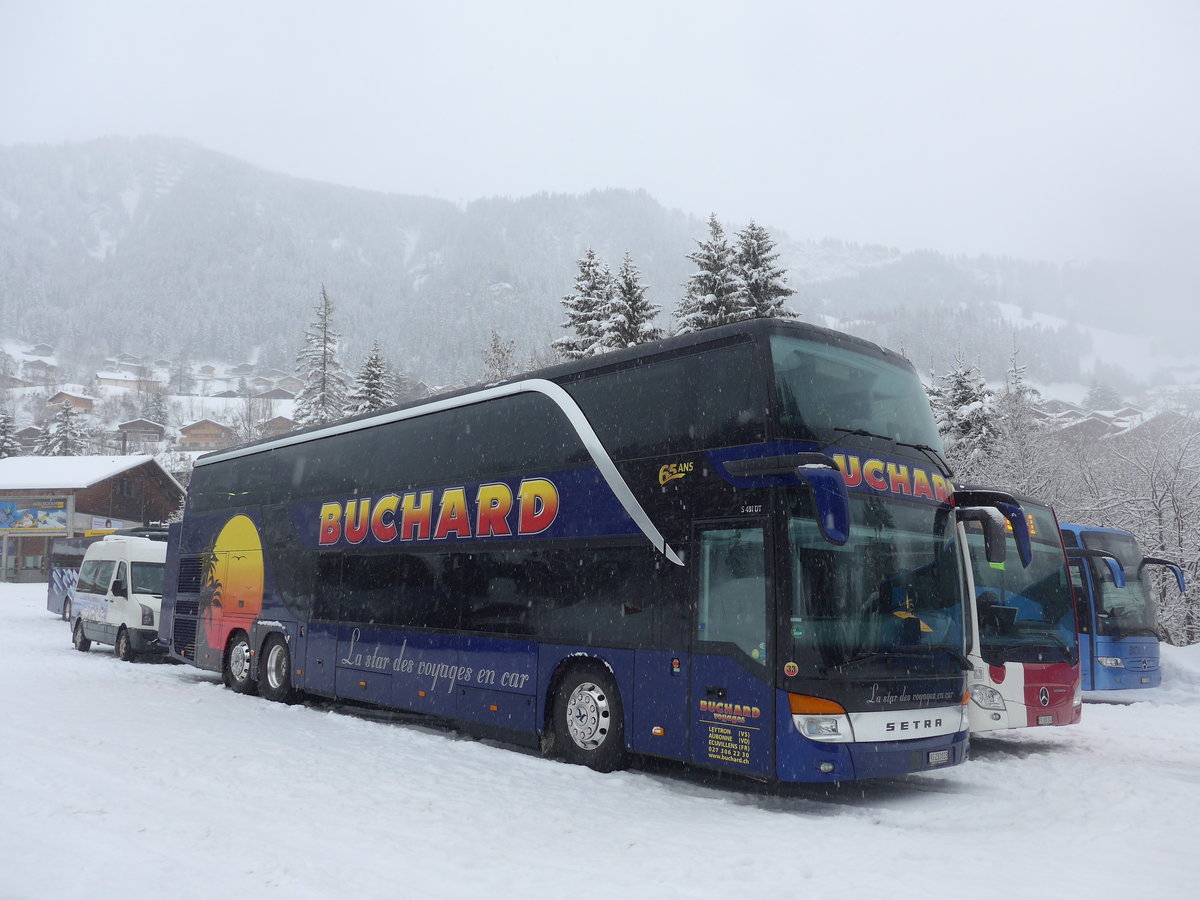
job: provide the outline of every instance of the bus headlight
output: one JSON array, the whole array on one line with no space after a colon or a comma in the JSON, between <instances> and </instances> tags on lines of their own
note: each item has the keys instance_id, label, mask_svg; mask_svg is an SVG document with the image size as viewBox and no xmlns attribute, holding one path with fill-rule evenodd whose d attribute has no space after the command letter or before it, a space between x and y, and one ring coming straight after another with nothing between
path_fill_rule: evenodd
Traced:
<instances>
[{"instance_id":1,"label":"bus headlight","mask_svg":"<svg viewBox=\"0 0 1200 900\"><path fill-rule=\"evenodd\" d=\"M800 734L812 740L826 742L853 742L854 738L850 720L844 708L838 703L821 698L789 693L789 704L794 725Z\"/></svg>"},{"instance_id":2,"label":"bus headlight","mask_svg":"<svg viewBox=\"0 0 1200 900\"><path fill-rule=\"evenodd\" d=\"M1124 663L1122 659L1118 657L1097 657L1097 662L1104 667L1113 668L1125 668Z\"/></svg>"},{"instance_id":3,"label":"bus headlight","mask_svg":"<svg viewBox=\"0 0 1200 900\"><path fill-rule=\"evenodd\" d=\"M144 626L154 626L154 612L152 608L143 604L139 604L141 608L141 624Z\"/></svg>"},{"instance_id":4,"label":"bus headlight","mask_svg":"<svg viewBox=\"0 0 1200 900\"><path fill-rule=\"evenodd\" d=\"M971 687L971 697L976 704L985 709L1004 710L1006 707L1003 699L1000 693L992 687L981 684L976 684Z\"/></svg>"}]
</instances>

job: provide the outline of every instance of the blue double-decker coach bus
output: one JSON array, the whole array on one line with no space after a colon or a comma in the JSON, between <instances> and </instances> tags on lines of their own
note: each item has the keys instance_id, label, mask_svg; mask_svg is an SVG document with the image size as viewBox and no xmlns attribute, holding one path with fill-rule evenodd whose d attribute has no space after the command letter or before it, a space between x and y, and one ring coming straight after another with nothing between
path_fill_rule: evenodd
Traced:
<instances>
[{"instance_id":1,"label":"blue double-decker coach bus","mask_svg":"<svg viewBox=\"0 0 1200 900\"><path fill-rule=\"evenodd\" d=\"M1064 523L1061 528L1064 546L1071 564L1078 613L1082 689L1092 691L1158 687L1161 683L1158 608L1152 585L1146 575L1146 567L1163 566L1171 571L1181 592L1185 591L1184 573L1177 564L1166 560L1144 556L1134 535L1122 530Z\"/></svg>"},{"instance_id":2,"label":"blue double-decker coach bus","mask_svg":"<svg viewBox=\"0 0 1200 900\"><path fill-rule=\"evenodd\" d=\"M912 366L899 355L847 335L808 325L764 319L668 339L201 457L195 467L183 520L172 535L161 626L173 657L222 674L229 688L282 701L303 693L429 713L603 771L620 767L631 753L670 758L765 780L834 781L923 770L961 762L967 749L964 612L967 601L960 505L1012 508L992 496L954 496L926 396Z\"/></svg>"}]
</instances>

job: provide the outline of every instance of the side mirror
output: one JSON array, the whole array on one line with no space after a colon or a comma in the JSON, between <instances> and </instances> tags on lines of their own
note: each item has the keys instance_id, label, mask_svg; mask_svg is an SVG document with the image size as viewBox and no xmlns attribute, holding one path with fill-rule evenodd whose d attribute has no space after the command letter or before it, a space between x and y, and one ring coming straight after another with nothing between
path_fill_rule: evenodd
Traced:
<instances>
[{"instance_id":1,"label":"side mirror","mask_svg":"<svg viewBox=\"0 0 1200 900\"><path fill-rule=\"evenodd\" d=\"M118 580L113 582L111 592L113 596L122 597L126 597L128 596L125 582Z\"/></svg>"},{"instance_id":2,"label":"side mirror","mask_svg":"<svg viewBox=\"0 0 1200 900\"><path fill-rule=\"evenodd\" d=\"M1075 560L1086 558L1101 560L1107 565L1116 588L1121 589L1125 588L1126 582L1124 569L1118 558L1110 552L1096 549L1080 548L1068 548L1066 552L1069 559Z\"/></svg>"},{"instance_id":3,"label":"side mirror","mask_svg":"<svg viewBox=\"0 0 1200 900\"><path fill-rule=\"evenodd\" d=\"M1007 555L1005 522L1002 515L992 507L966 507L958 510L960 520L979 521L984 531L985 556L988 563L1004 563Z\"/></svg>"},{"instance_id":4,"label":"side mirror","mask_svg":"<svg viewBox=\"0 0 1200 900\"><path fill-rule=\"evenodd\" d=\"M1142 566L1153 565L1164 566L1171 570L1175 576L1179 589L1181 593L1186 593L1186 586L1183 573L1181 568L1178 564L1162 559L1151 557L1145 557L1142 562Z\"/></svg>"},{"instance_id":5,"label":"side mirror","mask_svg":"<svg viewBox=\"0 0 1200 900\"><path fill-rule=\"evenodd\" d=\"M1012 532L1023 567L1028 567L1032 561L1032 546L1028 523L1023 508L1011 495L1004 492L984 489L954 489L953 502L958 509L977 507L993 508L999 511L1012 527Z\"/></svg>"}]
</instances>

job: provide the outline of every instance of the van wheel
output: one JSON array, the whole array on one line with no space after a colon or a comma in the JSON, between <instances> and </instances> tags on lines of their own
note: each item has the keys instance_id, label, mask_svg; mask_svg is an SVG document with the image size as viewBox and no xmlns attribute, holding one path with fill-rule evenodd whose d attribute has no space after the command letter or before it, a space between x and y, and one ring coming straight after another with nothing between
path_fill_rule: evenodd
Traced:
<instances>
[{"instance_id":1,"label":"van wheel","mask_svg":"<svg viewBox=\"0 0 1200 900\"><path fill-rule=\"evenodd\" d=\"M71 602L69 598L64 601L62 617L63 621L71 622Z\"/></svg>"},{"instance_id":2,"label":"van wheel","mask_svg":"<svg viewBox=\"0 0 1200 900\"><path fill-rule=\"evenodd\" d=\"M225 653L223 665L223 679L225 686L238 693L251 694L255 692L256 686L251 674L252 653L247 635L239 630L231 638Z\"/></svg>"},{"instance_id":3,"label":"van wheel","mask_svg":"<svg viewBox=\"0 0 1200 900\"><path fill-rule=\"evenodd\" d=\"M263 697L276 702L290 703L294 693L291 680L291 670L290 651L286 642L279 634L269 636L262 650L260 672L260 692Z\"/></svg>"},{"instance_id":4,"label":"van wheel","mask_svg":"<svg viewBox=\"0 0 1200 900\"><path fill-rule=\"evenodd\" d=\"M553 699L551 724L551 752L569 763L584 765L600 772L608 772L624 767L626 760L624 737L623 705L611 673L599 663L587 663L573 667L560 679Z\"/></svg>"},{"instance_id":5,"label":"van wheel","mask_svg":"<svg viewBox=\"0 0 1200 900\"><path fill-rule=\"evenodd\" d=\"M134 653L128 631L123 625L118 633L115 646L115 653L118 658L126 662L132 662L134 659Z\"/></svg>"},{"instance_id":6,"label":"van wheel","mask_svg":"<svg viewBox=\"0 0 1200 900\"><path fill-rule=\"evenodd\" d=\"M91 640L86 637L83 629L82 620L77 620L74 626L72 636L72 641L75 649L81 652L87 652L91 646Z\"/></svg>"}]
</instances>

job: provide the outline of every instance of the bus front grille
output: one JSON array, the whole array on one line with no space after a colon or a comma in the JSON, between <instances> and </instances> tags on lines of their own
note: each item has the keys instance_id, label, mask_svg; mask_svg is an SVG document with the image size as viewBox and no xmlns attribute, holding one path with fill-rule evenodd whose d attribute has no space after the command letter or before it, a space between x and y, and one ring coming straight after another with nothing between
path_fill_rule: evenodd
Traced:
<instances>
[{"instance_id":1,"label":"bus front grille","mask_svg":"<svg viewBox=\"0 0 1200 900\"><path fill-rule=\"evenodd\" d=\"M181 618L177 616L174 621L172 644L176 653L189 660L194 661L196 654L196 641L198 621L194 619Z\"/></svg>"}]
</instances>

